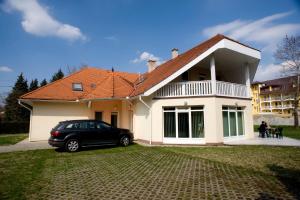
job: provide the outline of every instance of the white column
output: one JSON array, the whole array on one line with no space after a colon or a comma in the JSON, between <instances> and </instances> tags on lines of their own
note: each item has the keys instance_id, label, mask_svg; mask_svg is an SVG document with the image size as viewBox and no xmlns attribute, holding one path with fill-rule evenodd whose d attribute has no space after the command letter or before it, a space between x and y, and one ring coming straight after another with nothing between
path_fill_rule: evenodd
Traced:
<instances>
[{"instance_id":1,"label":"white column","mask_svg":"<svg viewBox=\"0 0 300 200\"><path fill-rule=\"evenodd\" d=\"M249 65L247 62L245 65L245 81L247 89L247 96L250 97L251 96L250 91L251 88L249 87L251 87L250 82L250 76L249 69Z\"/></svg>"},{"instance_id":2,"label":"white column","mask_svg":"<svg viewBox=\"0 0 300 200\"><path fill-rule=\"evenodd\" d=\"M212 94L215 95L216 93L216 77L215 62L214 55L212 55L210 61L210 68L211 78L212 90Z\"/></svg>"}]
</instances>

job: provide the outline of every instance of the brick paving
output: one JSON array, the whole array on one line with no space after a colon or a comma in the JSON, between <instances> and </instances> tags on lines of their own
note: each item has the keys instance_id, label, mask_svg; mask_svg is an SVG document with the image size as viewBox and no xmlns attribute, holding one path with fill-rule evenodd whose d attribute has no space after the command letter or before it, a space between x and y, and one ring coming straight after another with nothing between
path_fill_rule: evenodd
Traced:
<instances>
[{"instance_id":1,"label":"brick paving","mask_svg":"<svg viewBox=\"0 0 300 200\"><path fill-rule=\"evenodd\" d=\"M55 165L55 169L46 168L42 175L45 181L41 182L41 191L37 194L27 197L31 199L138 199L148 200L162 199L166 200L171 199L294 199L294 197L288 192L284 185L273 176L207 160L189 156L158 150L153 148L140 151L123 151L119 153L113 153L74 157L74 159L69 159L61 158L49 161L54 163L47 163L51 166Z\"/></svg>"}]
</instances>

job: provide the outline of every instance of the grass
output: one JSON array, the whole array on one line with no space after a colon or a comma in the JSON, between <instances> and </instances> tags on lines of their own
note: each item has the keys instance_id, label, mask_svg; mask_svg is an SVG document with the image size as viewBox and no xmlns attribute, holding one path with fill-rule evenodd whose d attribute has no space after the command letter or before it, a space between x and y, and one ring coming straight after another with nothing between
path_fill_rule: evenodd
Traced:
<instances>
[{"instance_id":1,"label":"grass","mask_svg":"<svg viewBox=\"0 0 300 200\"><path fill-rule=\"evenodd\" d=\"M0 146L6 145L10 145L15 144L23 140L28 137L28 134L1 134L0 137Z\"/></svg>"},{"instance_id":2,"label":"grass","mask_svg":"<svg viewBox=\"0 0 300 200\"><path fill-rule=\"evenodd\" d=\"M97 194L96 198L112 198L104 195L120 195L120 199L126 199L128 193L121 188L127 188L131 191L127 199L138 198L163 198L168 199L170 196L183 199L191 199L193 195L204 198L216 198L226 196L230 199L241 194L252 199L266 196L288 195L280 198L286 198L290 195L295 198L299 197L297 191L300 181L300 148L286 147L245 146L223 147L145 147L137 145L132 145L126 148L120 147L110 148L92 149L75 153L58 152L54 150L39 150L22 152L0 153L0 199L30 199L59 198L63 199L80 198L93 198L92 194ZM267 188L259 186L261 184L269 186ZM226 191L231 191L228 195Z\"/></svg>"},{"instance_id":3,"label":"grass","mask_svg":"<svg viewBox=\"0 0 300 200\"><path fill-rule=\"evenodd\" d=\"M283 127L283 134L284 136L296 139L300 139L300 127L298 128L296 128L292 126L284 126L286 125L278 126L273 125L271 126L275 128L278 127ZM260 126L256 125L254 127L254 131L258 131L258 127Z\"/></svg>"}]
</instances>

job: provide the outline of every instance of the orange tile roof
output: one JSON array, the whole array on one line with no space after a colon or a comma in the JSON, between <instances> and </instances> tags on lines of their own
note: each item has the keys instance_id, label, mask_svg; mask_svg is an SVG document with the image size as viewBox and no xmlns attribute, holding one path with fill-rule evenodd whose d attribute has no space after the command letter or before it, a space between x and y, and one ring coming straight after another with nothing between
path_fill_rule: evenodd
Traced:
<instances>
[{"instance_id":1,"label":"orange tile roof","mask_svg":"<svg viewBox=\"0 0 300 200\"><path fill-rule=\"evenodd\" d=\"M53 100L71 100L84 99L107 98L124 98L134 91L134 87L133 82L138 78L138 74L133 73L119 72L113 72L110 70L106 70L95 68L87 67L64 78L37 89L21 96L20 99L30 99ZM72 83L82 83L83 91L72 91Z\"/></svg>"},{"instance_id":2,"label":"orange tile roof","mask_svg":"<svg viewBox=\"0 0 300 200\"><path fill-rule=\"evenodd\" d=\"M89 99L114 98L124 98L128 96L136 96L145 92L171 75L216 44L223 39L227 39L235 42L247 47L254 49L254 48L245 45L223 35L218 34L206 41L168 61L155 68L152 72L143 74L142 77L142 81L139 80L139 75L134 73L118 72L113 72L109 70L105 70L96 68L86 68L60 80L54 82L22 96L21 99L33 99L56 100L66 100ZM83 83L83 91L72 91L72 83Z\"/></svg>"},{"instance_id":3,"label":"orange tile roof","mask_svg":"<svg viewBox=\"0 0 300 200\"><path fill-rule=\"evenodd\" d=\"M135 96L140 94L144 92L162 81L177 71L182 67L193 60L194 59L201 54L220 41L226 37L222 35L216 35L210 39L185 52L179 55L175 58L168 61L155 68L152 72L148 73L144 81L138 85L137 85L136 89L131 95L131 96Z\"/></svg>"}]
</instances>

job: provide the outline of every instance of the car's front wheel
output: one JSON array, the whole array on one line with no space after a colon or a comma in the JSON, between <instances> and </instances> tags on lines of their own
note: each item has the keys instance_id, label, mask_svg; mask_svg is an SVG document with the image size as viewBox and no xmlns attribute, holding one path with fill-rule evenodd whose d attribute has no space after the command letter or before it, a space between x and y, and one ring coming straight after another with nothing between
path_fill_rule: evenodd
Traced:
<instances>
[{"instance_id":1,"label":"car's front wheel","mask_svg":"<svg viewBox=\"0 0 300 200\"><path fill-rule=\"evenodd\" d=\"M120 140L120 144L123 146L128 146L130 143L130 138L127 136L122 136Z\"/></svg>"},{"instance_id":2,"label":"car's front wheel","mask_svg":"<svg viewBox=\"0 0 300 200\"><path fill-rule=\"evenodd\" d=\"M70 139L66 142L65 147L66 151L70 152L74 152L78 151L80 146L79 145L79 141L76 139Z\"/></svg>"}]
</instances>

